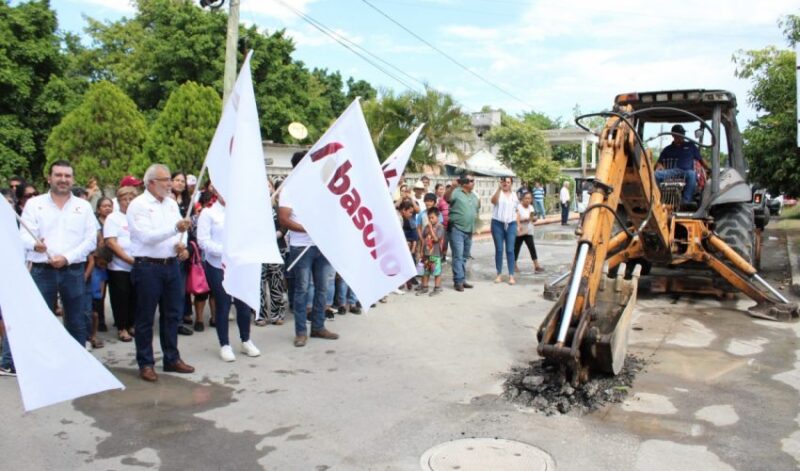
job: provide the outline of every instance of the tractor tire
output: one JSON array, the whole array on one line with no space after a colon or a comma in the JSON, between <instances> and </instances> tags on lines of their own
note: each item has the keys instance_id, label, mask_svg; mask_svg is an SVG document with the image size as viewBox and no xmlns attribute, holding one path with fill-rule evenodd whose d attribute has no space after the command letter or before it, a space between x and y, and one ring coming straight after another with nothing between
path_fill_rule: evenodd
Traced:
<instances>
[{"instance_id":1,"label":"tractor tire","mask_svg":"<svg viewBox=\"0 0 800 471\"><path fill-rule=\"evenodd\" d=\"M755 260L755 232L754 213L752 205L748 202L725 204L712 208L711 213L715 221L714 231L720 238L749 263L753 264Z\"/></svg>"}]
</instances>

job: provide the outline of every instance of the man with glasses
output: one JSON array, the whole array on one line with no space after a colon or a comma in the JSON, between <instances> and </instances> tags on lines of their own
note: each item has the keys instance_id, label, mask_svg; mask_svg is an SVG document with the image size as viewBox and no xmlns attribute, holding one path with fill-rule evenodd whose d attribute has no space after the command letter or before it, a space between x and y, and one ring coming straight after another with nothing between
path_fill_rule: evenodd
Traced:
<instances>
[{"instance_id":1,"label":"man with glasses","mask_svg":"<svg viewBox=\"0 0 800 471\"><path fill-rule=\"evenodd\" d=\"M95 250L97 241L97 224L94 212L88 202L72 195L72 188L74 181L73 169L70 163L64 160L58 160L50 165L48 180L50 189L48 193L30 198L23 207L22 219L28 229L21 227L20 232L23 244L27 252L27 259L32 264L31 275L48 306L56 306L56 297L60 295L64 313L64 323L67 330L81 346L85 346L87 339L87 329L84 311L84 271L88 255ZM35 238L29 233L28 228L34 234Z\"/></svg>"},{"instance_id":2,"label":"man with glasses","mask_svg":"<svg viewBox=\"0 0 800 471\"><path fill-rule=\"evenodd\" d=\"M445 193L444 197L450 205L449 217L450 233L450 245L452 253L452 266L455 290L461 292L466 288L470 288L474 286L466 281L466 261L470 256L472 241L472 236L480 207L480 201L473 191L475 180L473 174L467 174L457 179Z\"/></svg>"},{"instance_id":3,"label":"man with glasses","mask_svg":"<svg viewBox=\"0 0 800 471\"><path fill-rule=\"evenodd\" d=\"M169 169L162 164L153 164L147 170L144 177L145 192L130 203L126 213L130 235L130 255L134 258L131 279L136 292L135 333L136 357L142 379L154 383L158 378L154 368L152 340L155 311L159 308L160 343L163 355L163 368L165 372L192 373L195 369L181 359L177 346L177 333L183 310L185 288L182 282L179 262L187 259L189 255L187 248L182 242L182 236L191 226L191 221L182 218L176 201L170 197L172 182Z\"/></svg>"}]
</instances>

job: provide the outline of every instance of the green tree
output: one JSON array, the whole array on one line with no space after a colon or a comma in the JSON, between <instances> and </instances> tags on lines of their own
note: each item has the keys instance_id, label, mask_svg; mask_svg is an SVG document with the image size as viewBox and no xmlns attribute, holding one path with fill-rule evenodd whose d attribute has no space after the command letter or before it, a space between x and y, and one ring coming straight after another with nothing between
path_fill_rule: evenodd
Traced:
<instances>
[{"instance_id":1,"label":"green tree","mask_svg":"<svg viewBox=\"0 0 800 471\"><path fill-rule=\"evenodd\" d=\"M475 139L469 117L451 95L441 92L429 87L422 93L411 93L411 111L416 121L413 125L424 122L425 126L421 133L421 141L420 145L425 151L423 160L415 160L416 164L435 164L437 154L445 152L455 154L461 159L466 158L462 145Z\"/></svg>"},{"instance_id":2,"label":"green tree","mask_svg":"<svg viewBox=\"0 0 800 471\"><path fill-rule=\"evenodd\" d=\"M501 161L512 169L522 180L531 181L552 182L559 176L559 165L551 160L551 148L546 142L540 129L530 120L521 120L508 116L504 116L501 125L491 130L487 137L488 142L499 146L499 157Z\"/></svg>"},{"instance_id":3,"label":"green tree","mask_svg":"<svg viewBox=\"0 0 800 471\"><path fill-rule=\"evenodd\" d=\"M90 177L97 177L100 185L115 184L121 176L128 172L132 158L141 152L142 145L146 136L146 122L133 101L129 98L117 87L109 82L101 81L91 86L80 104L72 111L55 127L47 140L45 148L48 165L57 159L68 159L74 167L77 182L85 184Z\"/></svg>"},{"instance_id":4,"label":"green tree","mask_svg":"<svg viewBox=\"0 0 800 471\"><path fill-rule=\"evenodd\" d=\"M748 94L748 100L758 113L758 117L750 121L747 129L742 133L745 141L744 152L749 164L750 178L769 189L773 194L783 192L800 195L800 160L797 155L796 132L797 114L795 62L795 52L771 46L760 50L739 51L734 56L737 77L751 80L752 87ZM785 29L785 33L791 44L795 42L800 34L800 22L796 15L790 15L781 22Z\"/></svg>"},{"instance_id":5,"label":"green tree","mask_svg":"<svg viewBox=\"0 0 800 471\"><path fill-rule=\"evenodd\" d=\"M170 95L180 84L191 81L222 91L222 84L227 16L224 9L212 12L201 9L194 0L136 0L137 11L134 16L110 23L89 19L87 31L93 41L93 47L83 54L80 62L87 74L95 79L108 79L119 85L138 105L152 122ZM246 52L253 51L251 66L257 105L260 111L262 138L277 142L295 142L288 134L287 125L294 121L302 122L309 130L308 143L320 136L347 105L341 73L321 69L310 70L300 61L292 58L296 46L283 29L267 33L253 25L239 29L238 64L243 62Z\"/></svg>"},{"instance_id":6,"label":"green tree","mask_svg":"<svg viewBox=\"0 0 800 471\"><path fill-rule=\"evenodd\" d=\"M81 80L76 81L63 75L69 64L61 47L61 39L58 35L55 12L51 10L47 1L33 1L12 6L8 0L2 0L0 4L0 177L7 177L15 173L21 173L30 177L39 177L45 158L44 143L51 130L69 109L75 105L82 89Z\"/></svg>"},{"instance_id":7,"label":"green tree","mask_svg":"<svg viewBox=\"0 0 800 471\"><path fill-rule=\"evenodd\" d=\"M378 91L370 84L364 80L356 80L352 77L349 77L346 83L348 92L346 98L348 103L353 101L356 97L360 97L365 101L371 100L377 97Z\"/></svg>"},{"instance_id":8,"label":"green tree","mask_svg":"<svg viewBox=\"0 0 800 471\"><path fill-rule=\"evenodd\" d=\"M413 132L415 120L411 110L411 94L396 95L390 91L384 91L381 97L363 101L362 106L371 136L380 160L384 160ZM414 162L425 160L425 151L417 145L410 161Z\"/></svg>"},{"instance_id":9,"label":"green tree","mask_svg":"<svg viewBox=\"0 0 800 471\"><path fill-rule=\"evenodd\" d=\"M190 80L222 90L226 26L227 18L223 12L211 12L203 10L190 0L136 0L137 13L131 18L124 18L116 22L104 23L89 17L86 31L96 46L87 52L85 60L94 65L93 78L111 80L125 91L141 109L147 112L161 109L172 92L181 84Z\"/></svg>"},{"instance_id":10,"label":"green tree","mask_svg":"<svg viewBox=\"0 0 800 471\"><path fill-rule=\"evenodd\" d=\"M141 154L132 161L130 172L141 176L151 163L163 163L173 170L181 170L195 174L200 170L221 114L221 100L216 91L209 87L188 81L171 94L164 108L150 128Z\"/></svg>"}]
</instances>

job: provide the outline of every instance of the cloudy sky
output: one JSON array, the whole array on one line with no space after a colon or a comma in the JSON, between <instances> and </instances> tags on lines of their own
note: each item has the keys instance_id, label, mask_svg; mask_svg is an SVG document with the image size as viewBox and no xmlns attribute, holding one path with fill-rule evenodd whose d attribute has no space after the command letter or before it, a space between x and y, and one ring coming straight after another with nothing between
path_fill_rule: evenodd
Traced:
<instances>
[{"instance_id":1,"label":"cloudy sky","mask_svg":"<svg viewBox=\"0 0 800 471\"><path fill-rule=\"evenodd\" d=\"M297 44L296 57L310 66L342 71L342 75L365 79L376 86L402 91L410 87L420 90L423 82L452 95L470 112L487 105L514 113L536 110L554 117L571 118L576 104L584 113L609 107L615 95L622 92L685 88L723 88L734 92L739 97L741 122L755 115L745 101L749 83L735 78L732 54L741 49L759 49L769 45L787 47L776 21L783 15L798 12L798 0L746 1L742 0L670 1L623 0L604 2L582 0L241 0L241 22L255 24L268 31L284 28ZM80 33L85 24L83 14L110 21L134 13L128 0L51 0L62 29ZM373 61L369 63L311 25L312 21Z\"/></svg>"}]
</instances>

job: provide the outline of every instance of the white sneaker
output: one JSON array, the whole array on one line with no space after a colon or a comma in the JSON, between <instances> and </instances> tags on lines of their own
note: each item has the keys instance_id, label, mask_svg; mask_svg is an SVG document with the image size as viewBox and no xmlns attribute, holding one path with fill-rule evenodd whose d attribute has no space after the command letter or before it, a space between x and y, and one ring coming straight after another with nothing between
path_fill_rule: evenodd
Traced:
<instances>
[{"instance_id":1,"label":"white sneaker","mask_svg":"<svg viewBox=\"0 0 800 471\"><path fill-rule=\"evenodd\" d=\"M246 355L252 357L256 357L261 354L260 350L255 346L251 340L242 343L242 352Z\"/></svg>"},{"instance_id":2,"label":"white sneaker","mask_svg":"<svg viewBox=\"0 0 800 471\"><path fill-rule=\"evenodd\" d=\"M228 362L232 362L236 359L233 351L231 346L229 345L225 345L221 347L220 352L220 356L224 361Z\"/></svg>"},{"instance_id":3,"label":"white sneaker","mask_svg":"<svg viewBox=\"0 0 800 471\"><path fill-rule=\"evenodd\" d=\"M403 295L406 293L398 288L396 288L391 292L397 295Z\"/></svg>"},{"instance_id":4,"label":"white sneaker","mask_svg":"<svg viewBox=\"0 0 800 471\"><path fill-rule=\"evenodd\" d=\"M91 352L93 349L92 345L90 341L86 341L85 346L86 351Z\"/></svg>"}]
</instances>

